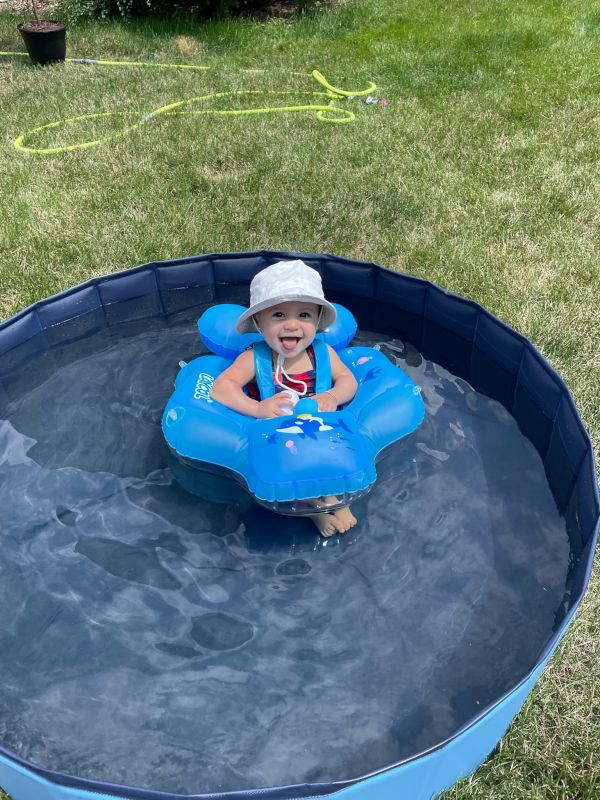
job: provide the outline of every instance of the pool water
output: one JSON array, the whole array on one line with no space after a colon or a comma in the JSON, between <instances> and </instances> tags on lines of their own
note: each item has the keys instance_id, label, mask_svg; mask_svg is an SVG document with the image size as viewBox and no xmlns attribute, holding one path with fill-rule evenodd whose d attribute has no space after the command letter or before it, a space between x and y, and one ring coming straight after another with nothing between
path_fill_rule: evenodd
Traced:
<instances>
[{"instance_id":1,"label":"pool water","mask_svg":"<svg viewBox=\"0 0 600 800\"><path fill-rule=\"evenodd\" d=\"M199 310L100 329L79 341L58 345L3 378L0 394L0 609L0 744L51 770L182 794L350 779L401 760L442 741L517 682L535 662L568 602L567 579L573 554L564 522L552 497L540 456L505 409L400 341L362 331L357 342L377 346L422 386L427 418L414 435L386 450L375 489L352 507L359 524L348 533L324 541L309 520L279 516L239 498L239 490L227 480L216 503L208 488L176 480L159 422L181 359L189 360L202 352L195 325Z\"/></svg>"}]
</instances>

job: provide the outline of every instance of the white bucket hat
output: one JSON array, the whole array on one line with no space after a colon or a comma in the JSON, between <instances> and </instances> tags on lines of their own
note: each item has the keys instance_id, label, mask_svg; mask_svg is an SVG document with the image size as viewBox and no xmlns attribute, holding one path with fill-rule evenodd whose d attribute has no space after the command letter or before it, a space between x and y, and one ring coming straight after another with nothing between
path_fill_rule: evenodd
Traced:
<instances>
[{"instance_id":1,"label":"white bucket hat","mask_svg":"<svg viewBox=\"0 0 600 800\"><path fill-rule=\"evenodd\" d=\"M250 286L250 306L239 318L235 326L239 333L246 333L255 331L252 320L253 315L263 310L283 302L294 301L315 303L323 308L319 321L318 330L325 330L333 324L337 316L334 306L325 299L323 292L321 278L318 272L300 260L280 261L260 271L253 279Z\"/></svg>"}]
</instances>

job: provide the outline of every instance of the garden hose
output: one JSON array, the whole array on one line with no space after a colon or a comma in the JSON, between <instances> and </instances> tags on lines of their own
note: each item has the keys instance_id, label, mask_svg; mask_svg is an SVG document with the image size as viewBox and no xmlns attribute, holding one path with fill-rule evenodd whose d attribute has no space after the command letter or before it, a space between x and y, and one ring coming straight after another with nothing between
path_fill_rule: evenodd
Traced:
<instances>
[{"instance_id":1,"label":"garden hose","mask_svg":"<svg viewBox=\"0 0 600 800\"><path fill-rule=\"evenodd\" d=\"M208 115L231 116L306 111L316 112L316 118L323 122L344 123L355 121L355 114L334 104L340 100L369 95L377 88L371 81L366 89L351 91L344 90L330 84L316 68L310 73L292 72L285 73L297 77L312 77L325 91L290 90L284 91L268 89L216 92L171 103L157 108L136 118L133 124L126 125L118 131L96 139L58 147L38 148L27 144L31 137L40 132L83 121L102 118L132 116L133 112L116 111L87 114L48 123L21 134L14 142L15 149L38 154L54 154L96 147L125 136L141 126L160 116L178 116L183 115L204 116ZM261 96L268 95L307 95L313 100L295 105L272 106L217 110L206 109L198 110L180 110L193 104L220 98L247 95ZM136 67L198 71L210 71L212 67L202 65L168 64L148 62L114 61L86 58L66 58L65 61L78 64L120 67ZM243 73L267 74L270 70L260 69L242 69ZM27 53L0 51L0 56L22 56L27 57Z\"/></svg>"}]
</instances>

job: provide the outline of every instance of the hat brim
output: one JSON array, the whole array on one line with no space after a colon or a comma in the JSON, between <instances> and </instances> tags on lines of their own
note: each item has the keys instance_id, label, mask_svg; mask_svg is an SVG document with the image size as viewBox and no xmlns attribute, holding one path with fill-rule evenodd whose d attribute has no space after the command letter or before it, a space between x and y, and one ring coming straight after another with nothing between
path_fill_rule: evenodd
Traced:
<instances>
[{"instance_id":1,"label":"hat brim","mask_svg":"<svg viewBox=\"0 0 600 800\"><path fill-rule=\"evenodd\" d=\"M318 331L323 331L330 327L335 321L337 317L337 313L335 307L330 303L323 299L308 295L286 295L281 297L271 298L256 304L247 309L238 319L236 325L236 330L240 333L251 333L256 331L252 321L252 317L259 312L284 302L309 302L321 306L323 310L320 316Z\"/></svg>"}]
</instances>

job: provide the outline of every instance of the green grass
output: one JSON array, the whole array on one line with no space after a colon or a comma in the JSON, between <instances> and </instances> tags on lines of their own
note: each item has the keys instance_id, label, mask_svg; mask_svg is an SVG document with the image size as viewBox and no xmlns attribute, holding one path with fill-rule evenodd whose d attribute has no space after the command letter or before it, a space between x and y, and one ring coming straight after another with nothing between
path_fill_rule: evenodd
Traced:
<instances>
[{"instance_id":1,"label":"green grass","mask_svg":"<svg viewBox=\"0 0 600 800\"><path fill-rule=\"evenodd\" d=\"M374 261L423 277L477 300L532 340L568 381L597 449L600 442L600 179L600 3L595 0L459 1L347 0L328 13L293 21L232 21L207 24L96 22L68 30L69 55L209 65L210 73L63 65L35 71L24 60L0 59L2 214L0 221L0 317L87 278L147 261L207 252L266 248L327 252ZM599 686L600 596L597 567L587 598L562 647L499 748L472 779L451 790L447 800L590 800L600 792L600 719ZM343 125L325 124L310 113L225 117L162 117L103 147L50 157L17 153L12 142L21 133L48 122L101 111L144 113L170 102L210 93L247 89L316 90L313 79L290 76L290 71L310 72L314 67L342 88L361 89L371 78L391 103L383 108L348 101L357 121ZM39 135L40 147L90 138L90 129L72 125ZM21 49L12 14L0 13L0 50ZM213 101L213 108L234 107L240 98ZM242 73L247 68L266 68L266 74Z\"/></svg>"}]
</instances>

